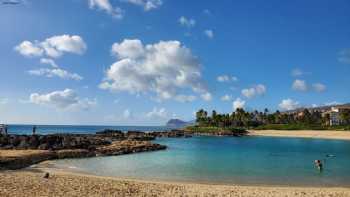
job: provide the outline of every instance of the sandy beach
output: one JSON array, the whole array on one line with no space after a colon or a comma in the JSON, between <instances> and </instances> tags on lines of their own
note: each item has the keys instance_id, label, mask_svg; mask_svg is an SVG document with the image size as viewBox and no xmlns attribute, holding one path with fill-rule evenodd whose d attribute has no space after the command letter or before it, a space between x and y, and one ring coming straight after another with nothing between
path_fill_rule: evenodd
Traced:
<instances>
[{"instance_id":1,"label":"sandy beach","mask_svg":"<svg viewBox=\"0 0 350 197\"><path fill-rule=\"evenodd\" d=\"M188 183L175 183L163 182L143 181L125 180L116 178L102 177L80 174L62 171L50 171L50 178L47 179L43 178L44 172L39 170L38 171L28 170L22 170L18 171L4 171L0 173L0 192L1 196L54 196L167 196L171 197L178 196L254 196L258 197L273 196L304 196L308 197L315 196L330 196L334 197L341 196L350 196L350 188L325 188L307 187L253 186L225 185L192 184Z\"/></svg>"},{"instance_id":2,"label":"sandy beach","mask_svg":"<svg viewBox=\"0 0 350 197\"><path fill-rule=\"evenodd\" d=\"M330 139L346 140L350 140L350 131L340 131L320 130L249 130L249 135L254 136L260 136L281 137L292 137L309 138Z\"/></svg>"}]
</instances>

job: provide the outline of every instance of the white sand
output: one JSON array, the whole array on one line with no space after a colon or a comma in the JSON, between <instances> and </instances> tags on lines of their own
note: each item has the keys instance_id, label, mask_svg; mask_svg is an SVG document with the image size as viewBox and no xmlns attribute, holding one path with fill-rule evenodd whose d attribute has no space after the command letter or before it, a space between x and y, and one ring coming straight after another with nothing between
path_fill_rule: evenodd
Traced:
<instances>
[{"instance_id":1,"label":"white sand","mask_svg":"<svg viewBox=\"0 0 350 197\"><path fill-rule=\"evenodd\" d=\"M310 138L331 139L346 140L350 140L350 131L340 131L320 130L249 130L249 135L254 136L261 136L282 137L293 137Z\"/></svg>"}]
</instances>

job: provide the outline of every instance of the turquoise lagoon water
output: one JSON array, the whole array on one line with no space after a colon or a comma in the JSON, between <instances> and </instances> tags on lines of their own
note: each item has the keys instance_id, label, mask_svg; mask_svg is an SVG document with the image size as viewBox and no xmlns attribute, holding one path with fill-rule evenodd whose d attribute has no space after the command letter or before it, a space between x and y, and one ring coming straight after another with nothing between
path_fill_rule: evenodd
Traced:
<instances>
[{"instance_id":1,"label":"turquoise lagoon water","mask_svg":"<svg viewBox=\"0 0 350 197\"><path fill-rule=\"evenodd\" d=\"M350 142L338 140L305 139L299 138L246 137L237 138L231 137L212 137L205 136L189 138L165 138L154 141L168 146L168 150L118 156L59 160L54 162L56 167L74 169L79 171L96 175L152 180L175 181L234 184L292 185L325 186L350 186ZM324 169L321 174L312 164L315 159L323 159ZM330 153L335 157L326 157Z\"/></svg>"}]
</instances>

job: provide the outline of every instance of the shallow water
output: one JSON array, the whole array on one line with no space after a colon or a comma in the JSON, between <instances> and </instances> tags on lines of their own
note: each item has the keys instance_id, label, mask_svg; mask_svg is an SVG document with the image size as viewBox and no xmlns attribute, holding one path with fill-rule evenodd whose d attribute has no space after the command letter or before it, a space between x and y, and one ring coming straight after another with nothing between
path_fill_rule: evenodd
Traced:
<instances>
[{"instance_id":1,"label":"shallow water","mask_svg":"<svg viewBox=\"0 0 350 197\"><path fill-rule=\"evenodd\" d=\"M214 137L205 136L189 138L163 138L155 141L158 143L168 145L168 150L119 156L58 160L54 162L57 168L73 168L83 172L104 176L111 176L140 179L174 181L247 184L280 185L335 186L350 186L350 141L292 138L252 137L235 138L231 137ZM314 159L321 159L325 165L322 174L313 165ZM326 157L327 153L336 157Z\"/></svg>"}]
</instances>

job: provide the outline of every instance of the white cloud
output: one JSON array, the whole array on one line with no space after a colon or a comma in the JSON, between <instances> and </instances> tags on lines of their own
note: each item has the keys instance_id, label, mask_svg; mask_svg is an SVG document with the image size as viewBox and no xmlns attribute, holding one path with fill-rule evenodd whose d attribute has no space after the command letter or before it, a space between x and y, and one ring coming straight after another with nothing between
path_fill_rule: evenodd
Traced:
<instances>
[{"instance_id":1,"label":"white cloud","mask_svg":"<svg viewBox=\"0 0 350 197\"><path fill-rule=\"evenodd\" d=\"M231 76L231 77L227 75L221 75L217 77L217 81L220 82L225 82L238 81L238 78L234 76Z\"/></svg>"},{"instance_id":2,"label":"white cloud","mask_svg":"<svg viewBox=\"0 0 350 197\"><path fill-rule=\"evenodd\" d=\"M41 58L40 61L40 63L45 64L51 65L52 67L57 68L59 67L55 62L53 59L45 58Z\"/></svg>"},{"instance_id":3,"label":"white cloud","mask_svg":"<svg viewBox=\"0 0 350 197\"><path fill-rule=\"evenodd\" d=\"M69 35L62 35L58 36L55 36L48 38L43 42L42 41L41 45L45 51L48 56L55 58L62 56L64 52L78 54L83 54L87 48L86 44L85 43L81 37L76 35L71 36Z\"/></svg>"},{"instance_id":4,"label":"white cloud","mask_svg":"<svg viewBox=\"0 0 350 197\"><path fill-rule=\"evenodd\" d=\"M212 39L214 36L214 34L213 30L208 29L204 31L204 33L208 38Z\"/></svg>"},{"instance_id":5,"label":"white cloud","mask_svg":"<svg viewBox=\"0 0 350 197\"><path fill-rule=\"evenodd\" d=\"M156 119L165 119L169 117L168 113L165 108L161 108L159 109L155 107L154 109L153 107L153 110L147 113L146 116L147 118Z\"/></svg>"},{"instance_id":6,"label":"white cloud","mask_svg":"<svg viewBox=\"0 0 350 197\"><path fill-rule=\"evenodd\" d=\"M189 89L196 93L200 94L204 100L208 100L211 95L208 91L206 86L201 77L201 67L197 58L191 54L191 50L184 46L178 41L161 41L155 44L143 45L140 40L125 40L121 43L115 43L112 47L112 52L118 59L106 72L105 80L100 84L100 88L117 92L120 91L126 91L132 94L149 93L155 94L159 100L174 99L184 91Z\"/></svg>"},{"instance_id":7,"label":"white cloud","mask_svg":"<svg viewBox=\"0 0 350 197\"><path fill-rule=\"evenodd\" d=\"M236 109L241 108L243 109L245 107L246 101L243 100L239 98L236 98L235 102L234 100L233 103L233 111L236 111Z\"/></svg>"},{"instance_id":8,"label":"white cloud","mask_svg":"<svg viewBox=\"0 0 350 197\"><path fill-rule=\"evenodd\" d=\"M161 1L163 0L124 0L122 1L126 2L136 5L143 7L145 11L149 11L153 9L155 9L161 6L163 2Z\"/></svg>"},{"instance_id":9,"label":"white cloud","mask_svg":"<svg viewBox=\"0 0 350 197\"><path fill-rule=\"evenodd\" d=\"M292 89L298 91L307 91L308 89L306 82L303 80L297 79L293 82L292 87Z\"/></svg>"},{"instance_id":10,"label":"white cloud","mask_svg":"<svg viewBox=\"0 0 350 197\"><path fill-rule=\"evenodd\" d=\"M93 106L96 105L97 101L95 100L90 100L86 98L84 99L80 99L74 91L70 89L66 89L62 91L56 91L49 93L45 94L33 93L30 96L29 102L34 104L50 106L54 107L58 109L71 109L75 108L80 109L88 109Z\"/></svg>"},{"instance_id":11,"label":"white cloud","mask_svg":"<svg viewBox=\"0 0 350 197\"><path fill-rule=\"evenodd\" d=\"M221 99L223 101L229 101L233 98L231 96L226 94L227 95L222 96Z\"/></svg>"},{"instance_id":12,"label":"white cloud","mask_svg":"<svg viewBox=\"0 0 350 197\"><path fill-rule=\"evenodd\" d=\"M105 11L108 15L109 14L115 18L120 19L122 19L124 15L124 11L119 7L113 7L109 0L89 0L89 7L92 9L97 8L97 9Z\"/></svg>"},{"instance_id":13,"label":"white cloud","mask_svg":"<svg viewBox=\"0 0 350 197\"><path fill-rule=\"evenodd\" d=\"M179 23L183 26L190 28L195 26L196 22L194 19L189 19L184 16L181 16L178 21L179 21Z\"/></svg>"},{"instance_id":14,"label":"white cloud","mask_svg":"<svg viewBox=\"0 0 350 197\"><path fill-rule=\"evenodd\" d=\"M83 79L84 78L75 73L71 73L67 71L60 68L52 68L54 69L46 68L39 68L41 69L37 69L28 71L28 72L30 75L39 76L44 76L50 78L54 77L58 77L64 79L71 79L76 80L78 81Z\"/></svg>"},{"instance_id":15,"label":"white cloud","mask_svg":"<svg viewBox=\"0 0 350 197\"><path fill-rule=\"evenodd\" d=\"M242 95L246 97L247 98L252 98L257 96L262 95L266 93L266 86L261 84L259 84L255 86L250 88L244 89L241 91Z\"/></svg>"},{"instance_id":16,"label":"white cloud","mask_svg":"<svg viewBox=\"0 0 350 197\"><path fill-rule=\"evenodd\" d=\"M322 92L326 90L326 86L324 84L320 83L315 83L313 84L312 85L312 86L314 90L314 91L318 92Z\"/></svg>"},{"instance_id":17,"label":"white cloud","mask_svg":"<svg viewBox=\"0 0 350 197\"><path fill-rule=\"evenodd\" d=\"M350 49L345 49L339 52L338 61L345 64L350 64Z\"/></svg>"},{"instance_id":18,"label":"white cloud","mask_svg":"<svg viewBox=\"0 0 350 197\"><path fill-rule=\"evenodd\" d=\"M206 101L211 101L212 100L212 96L211 93L207 92L205 93L200 95L201 98Z\"/></svg>"},{"instance_id":19,"label":"white cloud","mask_svg":"<svg viewBox=\"0 0 350 197\"><path fill-rule=\"evenodd\" d=\"M293 110L299 107L299 102L295 101L291 99L285 99L279 104L279 108L281 108L283 110Z\"/></svg>"},{"instance_id":20,"label":"white cloud","mask_svg":"<svg viewBox=\"0 0 350 197\"><path fill-rule=\"evenodd\" d=\"M15 50L21 54L21 55L29 57L38 57L43 55L44 51L36 42L34 43L33 43L29 41L23 41L23 42L19 44L19 45L15 47Z\"/></svg>"},{"instance_id":21,"label":"white cloud","mask_svg":"<svg viewBox=\"0 0 350 197\"><path fill-rule=\"evenodd\" d=\"M305 80L296 79L293 83L292 85L292 89L296 91L302 91L304 92L309 90L309 85L307 84ZM320 83L313 83L310 87L313 87L311 88L310 89L317 92L322 92L326 90L326 86L324 84Z\"/></svg>"},{"instance_id":22,"label":"white cloud","mask_svg":"<svg viewBox=\"0 0 350 197\"><path fill-rule=\"evenodd\" d=\"M139 40L125 40L121 43L114 43L112 46L111 53L116 56L120 59L127 58L131 58L136 59L141 58L144 54L145 56L145 50L143 45L141 41Z\"/></svg>"},{"instance_id":23,"label":"white cloud","mask_svg":"<svg viewBox=\"0 0 350 197\"><path fill-rule=\"evenodd\" d=\"M74 35L73 36L67 35L61 35L59 36L55 36L48 38L44 41L40 42L36 41L33 43L29 41L24 41L17 46L16 45L15 50L19 52L21 54L28 57L37 57L41 56L45 53L48 56L53 58L57 58L61 56L65 53L83 54L86 50L87 46L84 41L80 36Z\"/></svg>"},{"instance_id":24,"label":"white cloud","mask_svg":"<svg viewBox=\"0 0 350 197\"><path fill-rule=\"evenodd\" d=\"M175 101L176 99L177 101L185 103L186 102L191 102L195 100L196 100L197 97L193 95L178 95L175 97Z\"/></svg>"}]
</instances>

